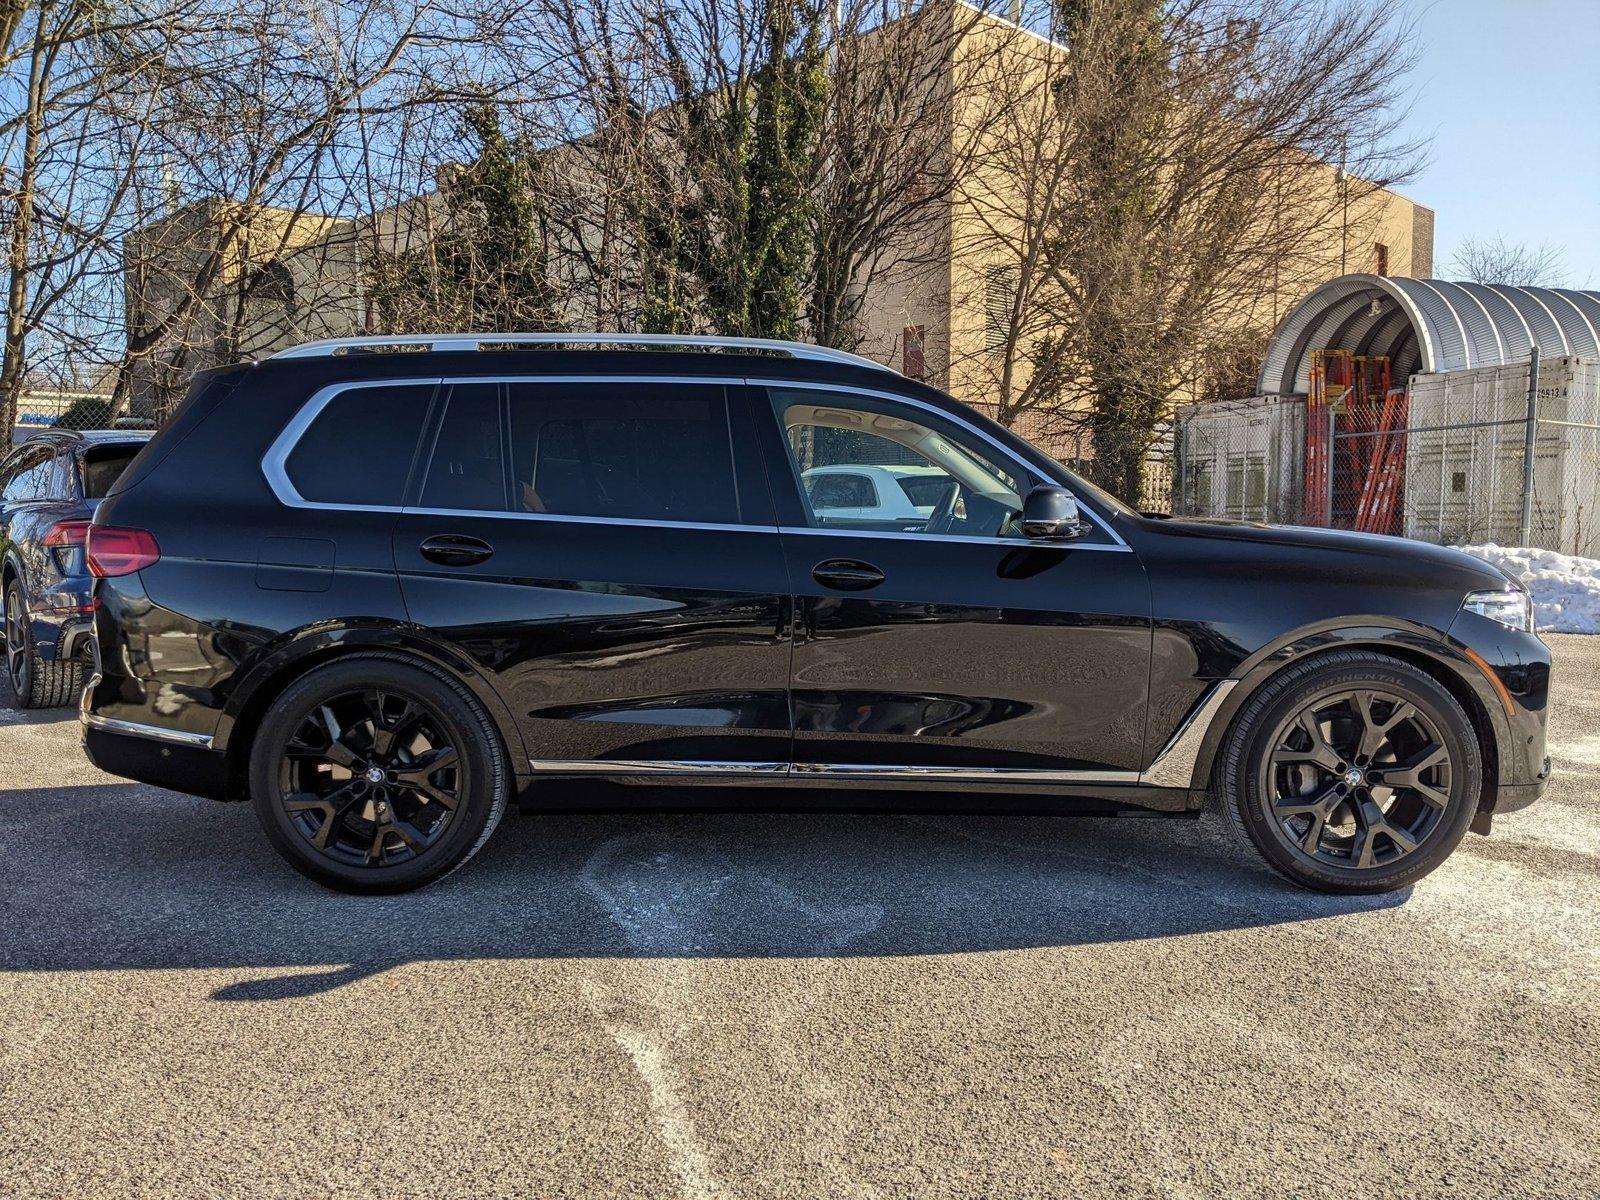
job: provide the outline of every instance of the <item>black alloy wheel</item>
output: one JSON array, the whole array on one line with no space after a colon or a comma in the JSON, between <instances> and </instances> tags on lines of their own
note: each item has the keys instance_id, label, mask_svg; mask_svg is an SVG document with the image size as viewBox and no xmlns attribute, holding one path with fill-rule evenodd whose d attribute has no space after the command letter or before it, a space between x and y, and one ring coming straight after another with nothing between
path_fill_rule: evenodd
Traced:
<instances>
[{"instance_id":1,"label":"black alloy wheel","mask_svg":"<svg viewBox=\"0 0 1600 1200\"><path fill-rule=\"evenodd\" d=\"M330 696L305 715L280 757L280 800L293 825L317 852L335 860L357 866L379 866L409 861L436 844L446 831L470 782L469 771L440 718L418 699L373 687Z\"/></svg>"},{"instance_id":2,"label":"black alloy wheel","mask_svg":"<svg viewBox=\"0 0 1600 1200\"><path fill-rule=\"evenodd\" d=\"M1351 650L1325 653L1292 665L1260 687L1240 709L1218 756L1214 785L1235 825L1272 868L1301 886L1335 893L1370 894L1402 888L1432 871L1453 851L1467 831L1480 799L1482 763L1477 731L1462 705L1439 681L1417 667L1376 652Z\"/></svg>"},{"instance_id":3,"label":"black alloy wheel","mask_svg":"<svg viewBox=\"0 0 1600 1200\"><path fill-rule=\"evenodd\" d=\"M1269 801L1276 828L1287 844L1326 863L1363 870L1385 865L1417 850L1439 824L1451 797L1451 759L1436 724L1411 701L1382 689L1359 688L1320 697L1280 723L1269 740L1274 748L1262 761L1260 791Z\"/></svg>"},{"instance_id":4,"label":"black alloy wheel","mask_svg":"<svg viewBox=\"0 0 1600 1200\"><path fill-rule=\"evenodd\" d=\"M261 824L276 849L300 872L335 889L365 893L399 892L426 885L466 862L483 844L504 813L512 781L497 728L466 686L432 666L391 654L364 654L338 660L308 673L275 698L251 742L251 798Z\"/></svg>"}]
</instances>

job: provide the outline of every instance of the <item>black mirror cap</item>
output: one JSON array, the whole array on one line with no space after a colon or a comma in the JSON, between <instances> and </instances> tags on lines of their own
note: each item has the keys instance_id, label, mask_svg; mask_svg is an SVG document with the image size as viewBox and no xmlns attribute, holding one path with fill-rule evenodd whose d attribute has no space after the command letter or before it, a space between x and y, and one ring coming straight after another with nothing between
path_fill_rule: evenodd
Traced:
<instances>
[{"instance_id":1,"label":"black mirror cap","mask_svg":"<svg viewBox=\"0 0 1600 1200\"><path fill-rule=\"evenodd\" d=\"M1077 502L1071 492L1061 487L1043 485L1033 488L1025 497L1021 520L1022 531L1027 538L1042 540L1069 540L1081 534L1081 524Z\"/></svg>"}]
</instances>

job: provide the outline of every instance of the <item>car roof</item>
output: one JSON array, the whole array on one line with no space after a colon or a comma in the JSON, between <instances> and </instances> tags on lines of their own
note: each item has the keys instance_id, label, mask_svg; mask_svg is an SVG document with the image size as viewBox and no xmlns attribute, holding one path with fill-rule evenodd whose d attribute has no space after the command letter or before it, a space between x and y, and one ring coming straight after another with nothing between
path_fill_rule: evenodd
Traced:
<instances>
[{"instance_id":1,"label":"car roof","mask_svg":"<svg viewBox=\"0 0 1600 1200\"><path fill-rule=\"evenodd\" d=\"M92 446L121 444L139 445L150 440L153 431L106 429L80 430L49 428L32 433L17 446L35 443Z\"/></svg>"}]
</instances>

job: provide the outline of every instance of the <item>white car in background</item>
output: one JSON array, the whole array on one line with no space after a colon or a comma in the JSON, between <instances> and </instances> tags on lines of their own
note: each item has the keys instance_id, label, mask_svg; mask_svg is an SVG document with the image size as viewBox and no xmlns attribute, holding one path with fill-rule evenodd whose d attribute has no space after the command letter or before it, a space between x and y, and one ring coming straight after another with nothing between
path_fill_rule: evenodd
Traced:
<instances>
[{"instance_id":1,"label":"white car in background","mask_svg":"<svg viewBox=\"0 0 1600 1200\"><path fill-rule=\"evenodd\" d=\"M917 529L928 520L956 482L948 473L936 466L847 464L811 468L802 472L802 480L813 511L820 522L837 525L860 524L881 527L887 524Z\"/></svg>"}]
</instances>

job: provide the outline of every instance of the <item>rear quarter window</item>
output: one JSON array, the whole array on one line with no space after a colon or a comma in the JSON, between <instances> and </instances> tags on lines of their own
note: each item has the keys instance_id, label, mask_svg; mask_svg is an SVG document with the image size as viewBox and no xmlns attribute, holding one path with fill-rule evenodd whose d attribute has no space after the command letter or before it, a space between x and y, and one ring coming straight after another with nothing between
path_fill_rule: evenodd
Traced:
<instances>
[{"instance_id":1,"label":"rear quarter window","mask_svg":"<svg viewBox=\"0 0 1600 1200\"><path fill-rule=\"evenodd\" d=\"M311 503L399 506L434 389L430 386L379 384L346 389L327 401L296 442L284 463L284 473L300 497Z\"/></svg>"},{"instance_id":2,"label":"rear quarter window","mask_svg":"<svg viewBox=\"0 0 1600 1200\"><path fill-rule=\"evenodd\" d=\"M81 463L81 474L84 498L99 499L108 496L112 488L125 470L142 448L143 443L90 449L84 453Z\"/></svg>"}]
</instances>

